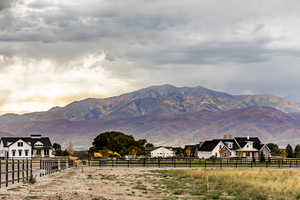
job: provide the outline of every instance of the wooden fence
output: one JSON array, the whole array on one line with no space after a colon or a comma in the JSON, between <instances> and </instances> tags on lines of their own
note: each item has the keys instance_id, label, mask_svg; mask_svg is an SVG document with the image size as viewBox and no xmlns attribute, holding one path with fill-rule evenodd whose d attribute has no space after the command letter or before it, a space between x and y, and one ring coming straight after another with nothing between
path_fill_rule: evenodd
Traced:
<instances>
[{"instance_id":1,"label":"wooden fence","mask_svg":"<svg viewBox=\"0 0 300 200\"><path fill-rule=\"evenodd\" d=\"M21 182L28 182L32 176L33 177L44 176L55 172L60 171L73 166L73 162L69 160L53 160L49 159L45 160L17 159L19 160L11 159L7 159L3 160L0 160L0 188L4 187L8 187L9 185Z\"/></svg>"},{"instance_id":2,"label":"wooden fence","mask_svg":"<svg viewBox=\"0 0 300 200\"><path fill-rule=\"evenodd\" d=\"M225 159L219 160L207 160L190 158L178 159L172 158L174 159L163 159L159 158L155 159L149 159L145 158L143 159L134 159L130 160L122 159L110 159L88 160L86 165L93 167L159 167L157 168L164 167L170 167L174 168L178 167L193 168L296 168L300 167L300 159L291 159L277 160L271 159L263 162L243 159L229 160L231 159L223 160Z\"/></svg>"}]
</instances>

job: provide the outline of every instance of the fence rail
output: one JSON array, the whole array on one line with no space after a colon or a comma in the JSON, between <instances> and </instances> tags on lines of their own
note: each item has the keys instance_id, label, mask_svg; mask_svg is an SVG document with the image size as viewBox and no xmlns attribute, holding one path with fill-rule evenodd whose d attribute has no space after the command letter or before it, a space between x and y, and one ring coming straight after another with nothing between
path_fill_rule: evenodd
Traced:
<instances>
[{"instance_id":1,"label":"fence rail","mask_svg":"<svg viewBox=\"0 0 300 200\"><path fill-rule=\"evenodd\" d=\"M88 166L95 167L160 167L170 167L177 168L175 167L198 168L212 168L210 167L219 168L296 168L300 167L300 160L295 159L295 160L290 159L280 160L269 160L261 162L260 161L238 160L206 160L190 158L182 159L162 159L158 158L156 159L139 159L129 160L123 159L91 160L87 161Z\"/></svg>"},{"instance_id":2,"label":"fence rail","mask_svg":"<svg viewBox=\"0 0 300 200\"><path fill-rule=\"evenodd\" d=\"M70 167L73 167L73 161L69 160L58 160L44 159L38 160L24 159L20 160L10 159L6 159L4 160L0 160L0 188L7 187L12 184L29 181L31 177L45 176L46 175L51 174L55 172L63 170Z\"/></svg>"}]
</instances>

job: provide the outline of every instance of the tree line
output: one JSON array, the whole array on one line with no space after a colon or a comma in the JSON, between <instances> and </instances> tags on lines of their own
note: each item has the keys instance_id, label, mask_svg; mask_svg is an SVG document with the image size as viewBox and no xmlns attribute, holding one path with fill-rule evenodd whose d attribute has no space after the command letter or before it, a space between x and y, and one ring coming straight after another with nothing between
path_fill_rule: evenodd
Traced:
<instances>
[{"instance_id":1,"label":"tree line","mask_svg":"<svg viewBox=\"0 0 300 200\"><path fill-rule=\"evenodd\" d=\"M284 148L279 148L278 144L271 143L267 144L267 145L271 151L271 154L274 156L280 156L284 158L300 158L300 146L299 144L294 147L294 148L289 144Z\"/></svg>"}]
</instances>

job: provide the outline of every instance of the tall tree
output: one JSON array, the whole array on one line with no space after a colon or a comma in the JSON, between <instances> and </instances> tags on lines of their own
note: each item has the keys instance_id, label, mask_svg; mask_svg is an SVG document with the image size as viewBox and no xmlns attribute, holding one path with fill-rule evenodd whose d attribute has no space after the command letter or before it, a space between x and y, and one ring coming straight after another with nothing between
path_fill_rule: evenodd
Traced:
<instances>
[{"instance_id":1,"label":"tall tree","mask_svg":"<svg viewBox=\"0 0 300 200\"><path fill-rule=\"evenodd\" d=\"M92 144L94 146L89 149L95 152L97 151L108 150L109 150L113 152L116 152L122 156L131 154L138 155L144 155L145 150L145 146L147 143L147 141L143 139L139 140L135 140L132 136L124 134L125 133L113 131L111 132L106 132L99 134L94 140Z\"/></svg>"},{"instance_id":2,"label":"tall tree","mask_svg":"<svg viewBox=\"0 0 300 200\"><path fill-rule=\"evenodd\" d=\"M289 144L288 144L286 148L287 156L289 158L293 158L294 156L294 154L292 146Z\"/></svg>"},{"instance_id":3,"label":"tall tree","mask_svg":"<svg viewBox=\"0 0 300 200\"><path fill-rule=\"evenodd\" d=\"M267 144L268 148L270 149L272 154L275 155L280 155L280 150L277 144L272 143L268 143L270 144Z\"/></svg>"},{"instance_id":4,"label":"tall tree","mask_svg":"<svg viewBox=\"0 0 300 200\"><path fill-rule=\"evenodd\" d=\"M298 145L300 144L296 145L294 152L296 158L300 158L300 145Z\"/></svg>"}]
</instances>

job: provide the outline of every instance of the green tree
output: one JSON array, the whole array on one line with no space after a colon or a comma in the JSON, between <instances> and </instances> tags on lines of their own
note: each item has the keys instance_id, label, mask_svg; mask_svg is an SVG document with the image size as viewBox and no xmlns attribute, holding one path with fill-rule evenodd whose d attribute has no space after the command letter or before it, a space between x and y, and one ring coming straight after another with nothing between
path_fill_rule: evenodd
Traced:
<instances>
[{"instance_id":1,"label":"green tree","mask_svg":"<svg viewBox=\"0 0 300 200\"><path fill-rule=\"evenodd\" d=\"M55 143L54 142L53 147L55 151L60 150L61 150L61 145L57 143Z\"/></svg>"},{"instance_id":2,"label":"green tree","mask_svg":"<svg viewBox=\"0 0 300 200\"><path fill-rule=\"evenodd\" d=\"M105 132L100 134L94 139L93 143L93 147L90 148L91 152L99 152L105 149L109 150L113 152L116 152L122 156L127 155L133 154L138 155L144 155L145 151L145 146L148 142L144 139L139 140L135 140L134 137L125 134L121 132L112 131L110 132Z\"/></svg>"},{"instance_id":3,"label":"green tree","mask_svg":"<svg viewBox=\"0 0 300 200\"><path fill-rule=\"evenodd\" d=\"M144 146L148 148L150 147L154 147L155 146L151 143L148 143Z\"/></svg>"},{"instance_id":4,"label":"green tree","mask_svg":"<svg viewBox=\"0 0 300 200\"><path fill-rule=\"evenodd\" d=\"M277 144L272 143L268 143L270 144L267 144L268 148L270 149L272 154L275 155L280 155L280 151L281 152Z\"/></svg>"},{"instance_id":5,"label":"green tree","mask_svg":"<svg viewBox=\"0 0 300 200\"><path fill-rule=\"evenodd\" d=\"M184 149L180 147L175 147L174 149L176 157L177 156L184 156Z\"/></svg>"},{"instance_id":6,"label":"green tree","mask_svg":"<svg viewBox=\"0 0 300 200\"><path fill-rule=\"evenodd\" d=\"M298 145L300 144L296 145L294 152L296 158L300 158L300 145Z\"/></svg>"},{"instance_id":7,"label":"green tree","mask_svg":"<svg viewBox=\"0 0 300 200\"><path fill-rule=\"evenodd\" d=\"M289 158L293 158L294 156L294 154L292 146L289 144L288 144L286 148L287 156Z\"/></svg>"}]
</instances>

